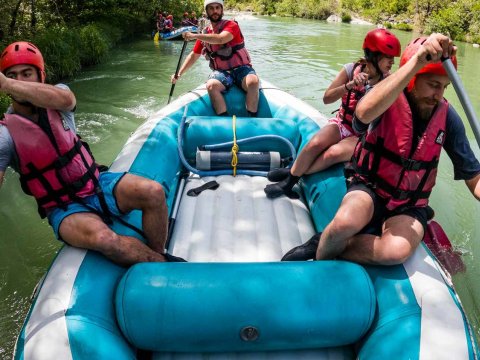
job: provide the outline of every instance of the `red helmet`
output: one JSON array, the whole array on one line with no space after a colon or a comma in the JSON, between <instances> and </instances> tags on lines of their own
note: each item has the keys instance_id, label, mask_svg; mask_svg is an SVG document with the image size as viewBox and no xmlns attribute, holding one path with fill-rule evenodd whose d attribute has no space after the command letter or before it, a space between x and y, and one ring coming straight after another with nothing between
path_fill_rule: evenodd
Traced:
<instances>
[{"instance_id":1,"label":"red helmet","mask_svg":"<svg viewBox=\"0 0 480 360\"><path fill-rule=\"evenodd\" d=\"M400 56L401 51L401 47L400 42L396 36L392 33L384 29L375 29L368 32L364 40L362 48L370 50L372 52L379 52L386 55L396 57Z\"/></svg>"},{"instance_id":2,"label":"red helmet","mask_svg":"<svg viewBox=\"0 0 480 360\"><path fill-rule=\"evenodd\" d=\"M167 16L167 19L172 20L173 18L173 14L172 16L171 14Z\"/></svg>"},{"instance_id":3,"label":"red helmet","mask_svg":"<svg viewBox=\"0 0 480 360\"><path fill-rule=\"evenodd\" d=\"M6 47L2 54L0 56L0 71L4 73L9 68L13 66L23 64L27 65L31 65L37 68L42 82L46 81L45 80L45 69L43 57L39 49L34 45L28 42L21 42L13 43Z\"/></svg>"},{"instance_id":4,"label":"red helmet","mask_svg":"<svg viewBox=\"0 0 480 360\"><path fill-rule=\"evenodd\" d=\"M410 92L413 88L417 75L425 73L430 73L438 75L449 76L442 65L441 61L434 63L430 63L421 68L411 80L406 88ZM400 67L409 61L413 55L417 53L418 49L424 44L428 37L420 37L410 42L405 49L401 57L400 62ZM457 60L456 56L452 56L451 60L456 70L457 68Z\"/></svg>"}]
</instances>

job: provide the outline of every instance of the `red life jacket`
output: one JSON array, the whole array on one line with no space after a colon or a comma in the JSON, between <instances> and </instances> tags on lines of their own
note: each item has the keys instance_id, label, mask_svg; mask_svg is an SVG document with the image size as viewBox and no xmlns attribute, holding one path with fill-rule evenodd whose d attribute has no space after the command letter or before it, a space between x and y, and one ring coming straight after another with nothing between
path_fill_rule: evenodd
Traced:
<instances>
[{"instance_id":1,"label":"red life jacket","mask_svg":"<svg viewBox=\"0 0 480 360\"><path fill-rule=\"evenodd\" d=\"M412 113L406 97L403 92L399 97L384 114L375 128L369 128L367 132L360 140L355 149L351 165L355 171L355 176L368 183L372 184L375 192L387 201L387 208L391 210L401 207L415 206L420 207L427 206L429 197L436 180L438 163L445 137L448 102L443 99L438 105L424 132L415 148L413 144L414 131Z\"/></svg>"},{"instance_id":2,"label":"red life jacket","mask_svg":"<svg viewBox=\"0 0 480 360\"><path fill-rule=\"evenodd\" d=\"M337 119L341 120L343 125L352 133L354 133L352 126L352 122L355 109L358 102L365 94L366 90L364 85L359 85L354 87L343 95L341 105L337 114ZM352 79L358 74L363 71L366 65L358 62L354 64Z\"/></svg>"},{"instance_id":3,"label":"red life jacket","mask_svg":"<svg viewBox=\"0 0 480 360\"><path fill-rule=\"evenodd\" d=\"M250 65L251 62L249 54L245 46L243 34L239 31L243 42L232 46L233 40L225 44L220 45L216 44L210 44L202 41L203 47L203 54L205 55L206 59L210 61L210 68L213 70L230 70L243 65ZM207 29L207 34L220 34L224 28L232 20L223 20L214 28L210 25Z\"/></svg>"},{"instance_id":4,"label":"red life jacket","mask_svg":"<svg viewBox=\"0 0 480 360\"><path fill-rule=\"evenodd\" d=\"M57 111L47 110L48 121L50 125L54 139L50 139L47 133L37 124L32 121L17 114L6 114L3 123L10 132L19 161L20 182L25 193L34 196L38 204L40 215L44 218L46 211L58 207L62 207L78 199L94 194L97 186L99 174L94 160L88 150L77 135L65 125L61 116Z\"/></svg>"}]
</instances>

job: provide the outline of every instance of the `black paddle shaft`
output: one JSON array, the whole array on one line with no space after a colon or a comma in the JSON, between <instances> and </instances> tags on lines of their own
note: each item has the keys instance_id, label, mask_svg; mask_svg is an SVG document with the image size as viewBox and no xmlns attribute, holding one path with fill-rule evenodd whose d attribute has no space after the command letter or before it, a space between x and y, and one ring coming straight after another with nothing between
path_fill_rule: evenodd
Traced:
<instances>
[{"instance_id":1,"label":"black paddle shaft","mask_svg":"<svg viewBox=\"0 0 480 360\"><path fill-rule=\"evenodd\" d=\"M187 42L188 41L184 40L180 55L179 59L175 73L175 79L177 79L183 55L186 48ZM174 90L175 87L175 83L172 83L172 84L168 100L167 104L169 104L171 100Z\"/></svg>"}]
</instances>

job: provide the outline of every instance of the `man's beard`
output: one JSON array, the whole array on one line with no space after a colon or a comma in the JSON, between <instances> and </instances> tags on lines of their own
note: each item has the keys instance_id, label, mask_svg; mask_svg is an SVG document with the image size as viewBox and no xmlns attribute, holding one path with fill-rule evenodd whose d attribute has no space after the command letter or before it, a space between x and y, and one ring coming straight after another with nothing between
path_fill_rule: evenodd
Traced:
<instances>
[{"instance_id":1,"label":"man's beard","mask_svg":"<svg viewBox=\"0 0 480 360\"><path fill-rule=\"evenodd\" d=\"M219 15L217 20L214 20L211 16L207 16L208 20L209 20L214 23L216 23L222 20L223 14L223 13Z\"/></svg>"},{"instance_id":2,"label":"man's beard","mask_svg":"<svg viewBox=\"0 0 480 360\"><path fill-rule=\"evenodd\" d=\"M418 105L419 102L424 100L425 99L420 99L414 94L415 90L406 93L408 101L412 111L412 114L413 118L418 120L422 122L423 123L428 123L432 115L438 104L438 101L437 103L434 107L430 108L423 108Z\"/></svg>"}]
</instances>

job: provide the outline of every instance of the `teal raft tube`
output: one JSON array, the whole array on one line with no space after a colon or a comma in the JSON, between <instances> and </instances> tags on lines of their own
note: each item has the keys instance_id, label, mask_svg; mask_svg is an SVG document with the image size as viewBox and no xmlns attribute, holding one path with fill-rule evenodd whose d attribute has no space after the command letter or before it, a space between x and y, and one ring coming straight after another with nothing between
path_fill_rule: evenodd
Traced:
<instances>
[{"instance_id":1,"label":"teal raft tube","mask_svg":"<svg viewBox=\"0 0 480 360\"><path fill-rule=\"evenodd\" d=\"M284 197L272 200L266 198L263 189L268 182L264 176L237 175L186 175L177 148L177 136L182 117L186 114L182 151L190 167L195 167L197 148L233 140L232 118L215 116L206 89L202 86L182 96L147 120L129 139L111 167L110 171L126 171L155 180L164 186L171 218L176 217L168 252L188 259L188 263L145 263L126 268L115 265L98 253L64 246L57 256L39 287L16 344L15 359L131 359L148 357L160 359L479 359L475 338L449 276L423 243L402 266L364 266L344 261L332 261L283 263L278 260L288 249L305 241L316 231L322 231L334 215L345 192L345 183L342 166L336 166L320 173L305 177L298 186L303 198L294 201ZM234 87L226 95L229 114L237 114L236 131L238 139L272 134L284 137L299 151L316 131L326 124L326 119L313 108L289 94L262 80L258 118L249 118L244 108L245 94ZM241 151L260 153L272 152L288 162L291 150L283 141L267 140L241 145ZM212 180L219 183L217 190L206 190L197 196L188 196L189 191ZM134 211L122 219L141 228L141 213ZM117 233L139 237L136 233L116 221L112 227Z\"/></svg>"}]
</instances>

